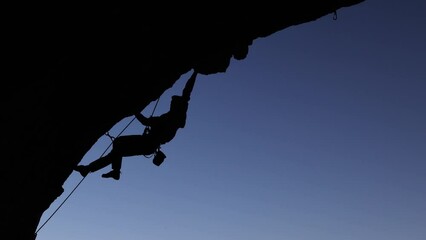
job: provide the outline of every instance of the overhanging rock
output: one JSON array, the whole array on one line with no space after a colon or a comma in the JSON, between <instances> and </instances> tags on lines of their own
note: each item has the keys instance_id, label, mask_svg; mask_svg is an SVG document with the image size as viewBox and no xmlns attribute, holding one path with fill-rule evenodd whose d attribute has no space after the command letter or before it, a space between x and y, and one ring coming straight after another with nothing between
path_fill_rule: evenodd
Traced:
<instances>
[{"instance_id":1,"label":"overhanging rock","mask_svg":"<svg viewBox=\"0 0 426 240\"><path fill-rule=\"evenodd\" d=\"M4 164L1 175L4 188L2 211L3 234L18 239L34 239L36 228L43 213L63 191L62 186L71 173L73 168L97 140L120 120L142 110L176 82L181 76L195 67L203 74L213 74L226 71L231 59L243 60L256 39L269 36L288 27L313 21L344 7L356 6L361 0L280 1L275 4L259 1L248 7L230 9L228 5L217 4L213 7L189 5L173 13L165 13L163 7L122 6L89 8L21 8L9 11L6 27L3 36L7 51L3 56L6 61L2 85L1 118L3 129L2 148L6 153L2 160Z\"/></svg>"}]
</instances>

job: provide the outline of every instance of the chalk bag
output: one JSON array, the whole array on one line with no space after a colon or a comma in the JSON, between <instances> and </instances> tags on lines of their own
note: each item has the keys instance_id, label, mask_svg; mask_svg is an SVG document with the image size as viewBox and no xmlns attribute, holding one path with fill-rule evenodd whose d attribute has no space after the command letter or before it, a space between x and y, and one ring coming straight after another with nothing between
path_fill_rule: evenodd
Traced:
<instances>
[{"instance_id":1,"label":"chalk bag","mask_svg":"<svg viewBox=\"0 0 426 240\"><path fill-rule=\"evenodd\" d=\"M153 159L153 164L157 165L155 166L160 166L163 162L166 157L166 156L161 150L157 150Z\"/></svg>"}]
</instances>

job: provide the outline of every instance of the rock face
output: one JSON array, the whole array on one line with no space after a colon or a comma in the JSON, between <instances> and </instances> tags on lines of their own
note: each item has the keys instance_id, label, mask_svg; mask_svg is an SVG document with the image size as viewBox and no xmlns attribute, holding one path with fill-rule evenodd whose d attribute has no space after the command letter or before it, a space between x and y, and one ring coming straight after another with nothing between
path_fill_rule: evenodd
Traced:
<instances>
[{"instance_id":1,"label":"rock face","mask_svg":"<svg viewBox=\"0 0 426 240\"><path fill-rule=\"evenodd\" d=\"M255 8L246 7L230 9L226 4L213 7L190 5L172 13L159 6L144 8L140 6L120 5L97 7L61 8L15 8L6 15L7 22L3 35L7 42L2 44L6 49L2 84L1 119L3 130L2 140L3 164L1 176L4 187L1 207L4 236L16 236L12 239L36 239L35 231L43 213L63 191L62 186L80 160L96 141L120 120L142 110L169 88L184 74L196 67L201 74L213 74L226 71L231 59L244 60L254 39L268 36L287 27L313 21L338 9L358 4L364 0L316 0L294 1L288 0L274 4L262 2L254 4Z\"/></svg>"}]
</instances>

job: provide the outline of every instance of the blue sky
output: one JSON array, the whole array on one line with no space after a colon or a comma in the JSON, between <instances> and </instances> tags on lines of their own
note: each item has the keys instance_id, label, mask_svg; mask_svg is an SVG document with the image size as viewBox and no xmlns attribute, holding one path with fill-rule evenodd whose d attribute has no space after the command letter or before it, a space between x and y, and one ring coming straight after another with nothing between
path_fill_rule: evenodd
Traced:
<instances>
[{"instance_id":1,"label":"blue sky","mask_svg":"<svg viewBox=\"0 0 426 240\"><path fill-rule=\"evenodd\" d=\"M88 175L78 188L59 210L38 233L37 240L136 239L163 240L167 239L244 240L311 240L315 239L338 240L422 240L426 239L426 41L426 3L422 1L368 1L353 7L339 10L337 22L329 15L315 21L289 28L265 38L255 40L246 59L241 61L233 60L227 72L208 76L199 75L192 94L186 127L180 130L173 141L161 147L167 157L162 166L156 167L144 156L124 158L120 181L101 178L101 174L110 171L109 167ZM82 178L75 171L64 185L65 191L44 215L40 225L48 218ZM168 110L171 95L180 93L191 71L161 97L155 116ZM80 163L87 164L102 154L111 141L105 136L87 153ZM143 126L135 120L123 134L143 133ZM125 118L109 132L116 136L132 118ZM143 111L150 116L154 103Z\"/></svg>"}]
</instances>

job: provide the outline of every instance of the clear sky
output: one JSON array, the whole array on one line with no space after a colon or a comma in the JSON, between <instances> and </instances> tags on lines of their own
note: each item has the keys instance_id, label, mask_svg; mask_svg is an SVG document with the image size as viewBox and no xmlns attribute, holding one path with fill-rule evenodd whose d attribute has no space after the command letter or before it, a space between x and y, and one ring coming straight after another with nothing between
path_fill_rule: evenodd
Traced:
<instances>
[{"instance_id":1,"label":"clear sky","mask_svg":"<svg viewBox=\"0 0 426 240\"><path fill-rule=\"evenodd\" d=\"M199 75L192 94L186 127L180 130L173 141L161 147L167 158L159 168L144 156L124 158L120 181L101 178L101 174L110 171L109 167L88 175L77 189L59 210L38 233L37 240L115 240L119 239L134 240L144 239L157 240L237 240L426 240L426 1L378 1L368 0L358 5L339 10L337 20L330 14L315 21L289 28L265 38L255 40L246 59L241 61L233 60L226 73L205 76ZM180 93L191 72L187 72L161 99L154 115L162 114L168 110L171 95ZM83 177L74 171L64 186L65 192L52 205L42 218L40 224L46 220ZM102 154L111 141L105 136L86 155L80 164L87 164ZM136 119L123 134L141 134L144 127ZM126 118L109 132L116 136L132 118ZM144 115L150 115L154 105L150 104L144 111Z\"/></svg>"}]
</instances>

